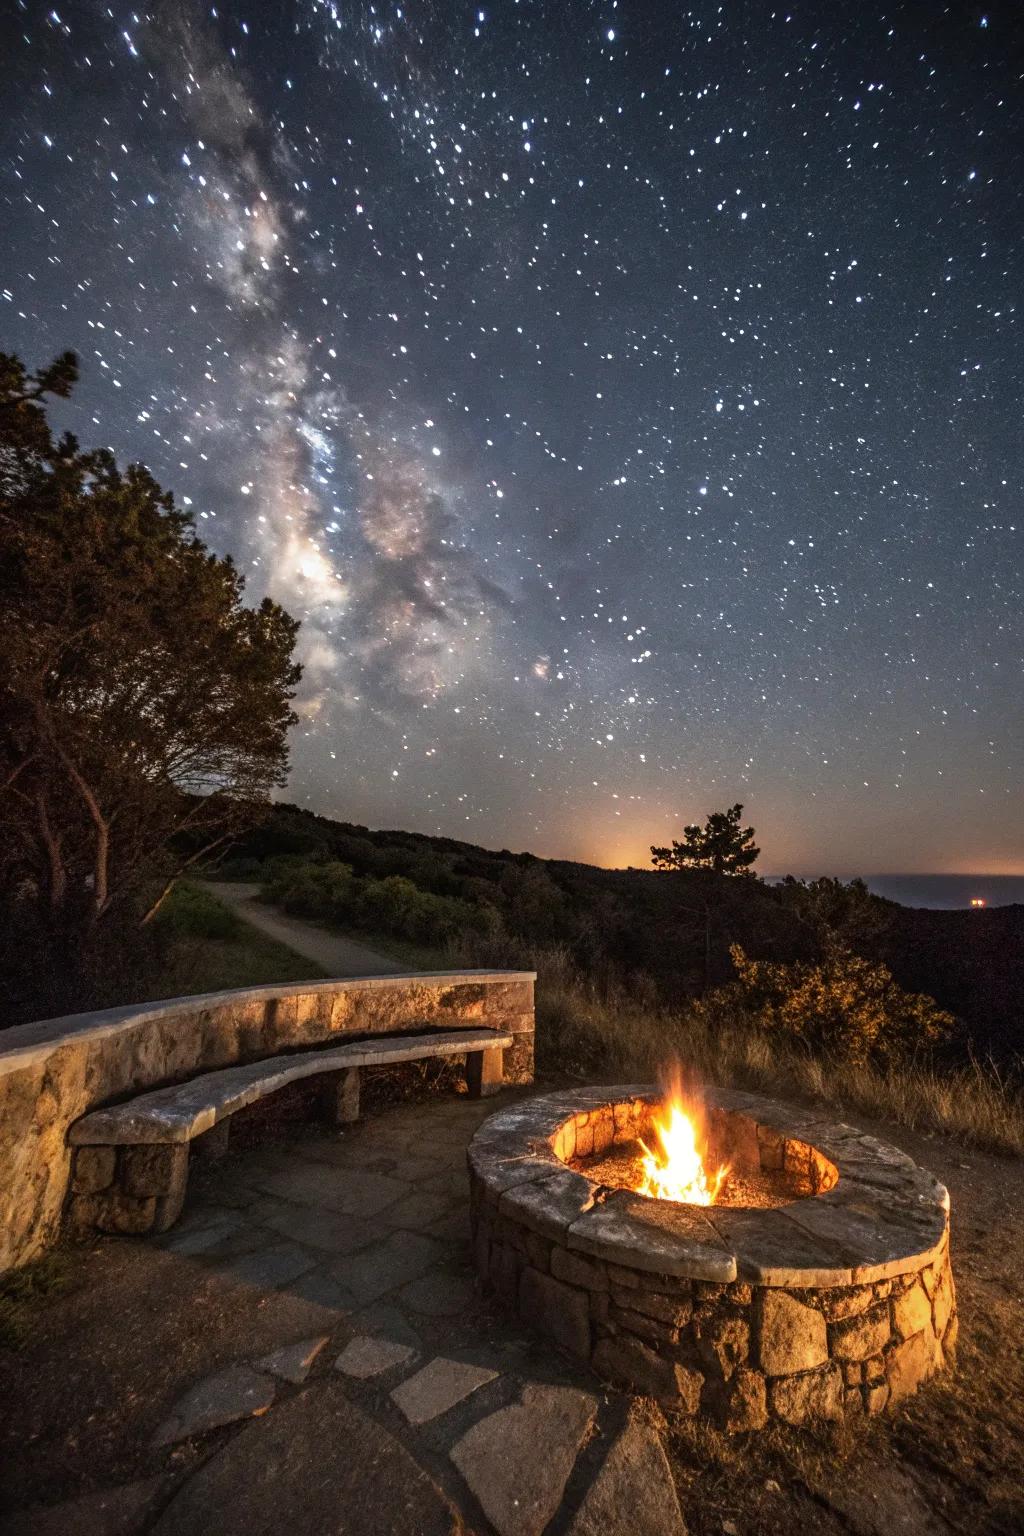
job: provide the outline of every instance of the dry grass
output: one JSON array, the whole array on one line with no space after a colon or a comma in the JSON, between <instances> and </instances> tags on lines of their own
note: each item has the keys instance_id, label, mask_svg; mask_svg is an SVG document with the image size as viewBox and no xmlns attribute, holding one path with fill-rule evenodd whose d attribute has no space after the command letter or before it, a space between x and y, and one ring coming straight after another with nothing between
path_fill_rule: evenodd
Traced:
<instances>
[{"instance_id":1,"label":"dry grass","mask_svg":"<svg viewBox=\"0 0 1024 1536\"><path fill-rule=\"evenodd\" d=\"M510 954L504 940L501 957L478 952L460 956L462 963L527 965L537 971L537 1044L541 1067L586 1076L649 1077L674 1057L705 1082L812 1100L842 1112L853 1111L920 1131L938 1132L979 1148L1016 1155L1024 1155L1024 1092L994 1064L973 1061L962 1067L943 1066L925 1058L909 1058L878 1065L856 1065L777 1037L769 1037L738 1015L730 1023L713 1025L689 1012L668 1010L641 989L587 980L559 948Z\"/></svg>"}]
</instances>

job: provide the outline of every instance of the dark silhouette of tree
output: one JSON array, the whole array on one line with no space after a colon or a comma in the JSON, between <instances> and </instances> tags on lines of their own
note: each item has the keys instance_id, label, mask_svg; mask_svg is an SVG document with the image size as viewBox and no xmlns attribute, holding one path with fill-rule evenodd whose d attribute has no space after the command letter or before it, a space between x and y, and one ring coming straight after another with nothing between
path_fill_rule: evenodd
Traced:
<instances>
[{"instance_id":1,"label":"dark silhouette of tree","mask_svg":"<svg viewBox=\"0 0 1024 1536\"><path fill-rule=\"evenodd\" d=\"M673 840L671 848L651 846L652 861L658 869L707 869L717 874L746 874L759 856L761 850L752 842L755 835L753 827L742 828L740 824L744 805L737 803L728 810L710 813L703 827L693 823L684 827L684 842Z\"/></svg>"},{"instance_id":2,"label":"dark silhouette of tree","mask_svg":"<svg viewBox=\"0 0 1024 1536\"><path fill-rule=\"evenodd\" d=\"M298 624L270 599L250 608L243 603L243 582L230 559L217 557L198 539L191 522L141 464L121 470L108 450L82 452L70 433L56 441L46 420L46 397L69 395L78 374L73 353L31 376L17 357L0 354L0 827L0 899L25 930L47 935L49 952L73 975L104 928L122 933L148 918L182 869L230 838L269 802L270 791L285 781L290 705L301 671L292 658Z\"/></svg>"}]
</instances>

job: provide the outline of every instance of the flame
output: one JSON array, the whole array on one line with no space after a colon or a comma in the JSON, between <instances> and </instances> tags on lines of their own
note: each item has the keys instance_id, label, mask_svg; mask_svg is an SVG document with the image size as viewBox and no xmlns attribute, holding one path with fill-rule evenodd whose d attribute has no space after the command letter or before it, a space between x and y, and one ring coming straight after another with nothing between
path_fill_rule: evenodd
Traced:
<instances>
[{"instance_id":1,"label":"flame","mask_svg":"<svg viewBox=\"0 0 1024 1536\"><path fill-rule=\"evenodd\" d=\"M640 1140L645 1155L642 1161L643 1176L638 1192L648 1197L699 1205L710 1205L714 1203L729 1170L727 1165L720 1166L710 1181L698 1148L696 1125L677 1097L671 1097L667 1105L667 1114L652 1121L661 1148L654 1153Z\"/></svg>"}]
</instances>

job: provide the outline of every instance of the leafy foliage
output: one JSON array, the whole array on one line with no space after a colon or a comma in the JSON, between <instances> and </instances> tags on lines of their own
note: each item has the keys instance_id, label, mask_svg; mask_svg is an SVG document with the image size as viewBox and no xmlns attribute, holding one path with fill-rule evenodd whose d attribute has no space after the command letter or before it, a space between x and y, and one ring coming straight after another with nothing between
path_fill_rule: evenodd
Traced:
<instances>
[{"instance_id":1,"label":"leafy foliage","mask_svg":"<svg viewBox=\"0 0 1024 1536\"><path fill-rule=\"evenodd\" d=\"M16 357L0 355L0 606L5 616L0 642L0 893L23 928L44 937L43 951L82 986L83 964L103 945L102 930L138 920L147 888L171 880L184 865L246 824L285 780L290 703L301 672L291 659L298 625L271 600L245 607L242 580L231 561L212 554L196 535L190 519L140 464L121 470L108 450L82 452L70 434L55 441L45 417L45 398L70 394L77 372L74 356L67 354L33 377Z\"/></svg>"},{"instance_id":2,"label":"leafy foliage","mask_svg":"<svg viewBox=\"0 0 1024 1536\"><path fill-rule=\"evenodd\" d=\"M439 945L468 934L485 935L501 928L501 919L493 906L421 890L411 879L394 874L381 879L356 877L350 865L335 860L313 865L290 859L278 861L263 890L268 899L294 914L406 939L418 944Z\"/></svg>"},{"instance_id":3,"label":"leafy foliage","mask_svg":"<svg viewBox=\"0 0 1024 1536\"><path fill-rule=\"evenodd\" d=\"M684 842L673 840L671 847L651 847L652 862L658 869L708 869L719 875L748 873L761 852L753 841L755 834L753 827L740 827L743 805L738 803L724 811L710 813L703 827L693 823L684 827Z\"/></svg>"},{"instance_id":4,"label":"leafy foliage","mask_svg":"<svg viewBox=\"0 0 1024 1536\"><path fill-rule=\"evenodd\" d=\"M770 1036L785 1036L837 1055L856 1065L893 1059L943 1040L954 1028L955 1020L926 995L907 992L898 986L885 964L869 961L835 944L819 963L782 964L751 960L737 944L731 951L737 979L695 1006L696 1015L711 1018L739 1014Z\"/></svg>"}]
</instances>

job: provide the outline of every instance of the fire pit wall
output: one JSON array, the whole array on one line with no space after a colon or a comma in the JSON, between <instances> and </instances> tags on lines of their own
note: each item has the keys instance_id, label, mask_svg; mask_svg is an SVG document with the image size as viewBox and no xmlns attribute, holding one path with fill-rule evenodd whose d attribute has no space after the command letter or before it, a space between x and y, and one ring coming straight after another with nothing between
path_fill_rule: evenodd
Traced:
<instances>
[{"instance_id":1,"label":"fire pit wall","mask_svg":"<svg viewBox=\"0 0 1024 1536\"><path fill-rule=\"evenodd\" d=\"M944 1366L955 1345L957 1323L948 1242L948 1194L938 1182L902 1153L856 1130L754 1095L718 1091L706 1096L710 1161L729 1161L737 1171L772 1175L780 1203L769 1209L721 1205L705 1208L647 1199L624 1189L610 1190L586 1176L586 1160L643 1134L660 1095L647 1086L561 1093L531 1100L491 1117L473 1139L469 1159L476 1265L487 1289L557 1344L587 1361L601 1377L734 1431L759 1429L773 1419L791 1423L883 1412Z\"/></svg>"}]
</instances>

